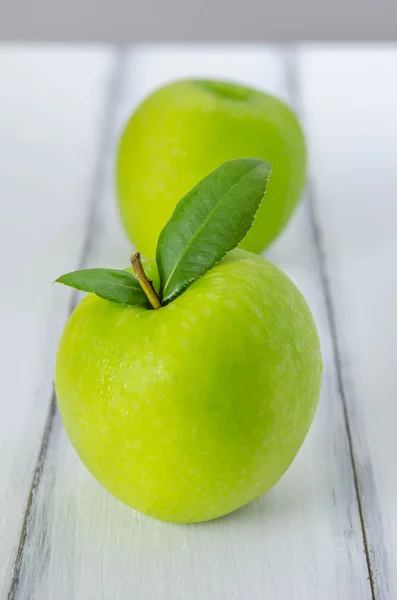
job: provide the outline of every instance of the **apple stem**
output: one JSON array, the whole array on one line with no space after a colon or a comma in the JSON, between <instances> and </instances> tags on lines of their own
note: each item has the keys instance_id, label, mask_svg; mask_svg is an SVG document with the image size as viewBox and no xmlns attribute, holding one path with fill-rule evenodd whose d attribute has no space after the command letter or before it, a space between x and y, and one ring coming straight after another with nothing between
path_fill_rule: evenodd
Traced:
<instances>
[{"instance_id":1,"label":"apple stem","mask_svg":"<svg viewBox=\"0 0 397 600\"><path fill-rule=\"evenodd\" d=\"M153 287L152 283L147 277L143 268L140 258L140 253L136 252L135 254L131 255L130 260L131 263L138 281L145 293L151 304L153 309L157 309L161 308L161 304L160 299Z\"/></svg>"}]
</instances>

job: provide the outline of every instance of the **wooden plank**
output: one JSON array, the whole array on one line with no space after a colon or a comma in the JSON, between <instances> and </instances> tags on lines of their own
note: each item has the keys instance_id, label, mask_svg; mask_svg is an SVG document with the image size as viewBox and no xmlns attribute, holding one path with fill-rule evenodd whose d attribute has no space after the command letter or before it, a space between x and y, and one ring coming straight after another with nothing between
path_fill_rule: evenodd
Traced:
<instances>
[{"instance_id":1,"label":"wooden plank","mask_svg":"<svg viewBox=\"0 0 397 600\"><path fill-rule=\"evenodd\" d=\"M314 201L318 227L323 239L324 258L338 351L338 362L350 425L353 451L371 564L375 597L384 600L397 598L397 473L395 462L397 439L395 432L397 417L396 338L397 262L397 121L396 117L397 97L397 48L384 48L305 51L300 58L301 94L312 156Z\"/></svg>"},{"instance_id":2,"label":"wooden plank","mask_svg":"<svg viewBox=\"0 0 397 600\"><path fill-rule=\"evenodd\" d=\"M215 600L248 598L252 600L288 598L310 600L344 598L351 600L369 600L371 596L342 404L339 394L332 343L308 208L304 202L283 235L268 253L269 258L286 270L304 292L315 315L322 340L325 368L321 404L312 429L294 464L278 485L264 497L231 515L213 522L195 526L171 525L152 520L124 506L108 494L85 470L68 442L58 415L55 420L42 477L31 512L16 598L46 600L56 596L58 600L105 598L109 600L133 596L141 600L186 598ZM122 123L133 106L153 85L185 75L220 75L248 81L287 96L283 56L274 50L255 47L244 49L156 48L142 48L133 54L127 66L125 90L119 108L112 149ZM113 163L110 152L97 228L99 232L89 260L89 264L122 267L126 262L130 249L121 231L113 199Z\"/></svg>"},{"instance_id":3,"label":"wooden plank","mask_svg":"<svg viewBox=\"0 0 397 600\"><path fill-rule=\"evenodd\" d=\"M44 429L52 390L52 367L57 342L69 309L72 294L50 285L59 273L76 267L83 248L90 201L91 180L110 64L109 53L100 50L28 49L4 46L0 50L0 190L1 206L0 229L0 268L2 279L0 302L0 352L2 393L0 399L0 597L5 598L8 591Z\"/></svg>"}]
</instances>

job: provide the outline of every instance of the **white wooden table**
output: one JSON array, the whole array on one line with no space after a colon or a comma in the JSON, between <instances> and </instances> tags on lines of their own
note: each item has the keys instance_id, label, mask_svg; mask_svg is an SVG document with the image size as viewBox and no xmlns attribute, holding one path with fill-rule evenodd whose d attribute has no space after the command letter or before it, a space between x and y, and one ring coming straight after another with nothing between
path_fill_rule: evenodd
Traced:
<instances>
[{"instance_id":1,"label":"white wooden table","mask_svg":"<svg viewBox=\"0 0 397 600\"><path fill-rule=\"evenodd\" d=\"M260 46L144 46L121 49L106 47L27 47L2 45L0 49L0 370L0 598L15 600L341 600L397 600L397 47L315 47L283 48ZM101 488L80 463L63 430L53 392L54 355L59 335L76 299L72 290L50 284L59 274L83 266L123 267L131 250L118 221L114 200L113 172L114 148L122 123L136 103L158 84L185 75L219 76L240 80L278 94L297 107L307 133L311 158L311 172L307 195L285 231L266 255L287 272L303 291L314 313L321 336L325 366L321 402L312 429L294 464L275 488L264 497L228 517L196 526L169 525L151 520L126 507Z\"/></svg>"}]
</instances>

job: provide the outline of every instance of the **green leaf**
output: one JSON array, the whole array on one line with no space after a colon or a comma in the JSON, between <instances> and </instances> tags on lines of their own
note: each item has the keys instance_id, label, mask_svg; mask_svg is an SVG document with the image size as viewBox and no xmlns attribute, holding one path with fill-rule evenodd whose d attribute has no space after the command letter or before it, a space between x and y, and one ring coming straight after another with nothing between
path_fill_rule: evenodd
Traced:
<instances>
[{"instance_id":1,"label":"green leaf","mask_svg":"<svg viewBox=\"0 0 397 600\"><path fill-rule=\"evenodd\" d=\"M94 268L92 269L79 270L65 274L58 278L56 282L84 291L93 293L102 298L116 303L132 305L148 305L148 300L136 277L127 271L101 268Z\"/></svg>"},{"instance_id":2,"label":"green leaf","mask_svg":"<svg viewBox=\"0 0 397 600\"><path fill-rule=\"evenodd\" d=\"M250 229L265 192L271 169L270 163L257 158L240 158L226 162L198 183L178 204L172 216L160 234L156 255L160 278L162 300L166 302L174 298L182 292L185 287L198 278L215 264L228 252L238 245Z\"/></svg>"}]
</instances>

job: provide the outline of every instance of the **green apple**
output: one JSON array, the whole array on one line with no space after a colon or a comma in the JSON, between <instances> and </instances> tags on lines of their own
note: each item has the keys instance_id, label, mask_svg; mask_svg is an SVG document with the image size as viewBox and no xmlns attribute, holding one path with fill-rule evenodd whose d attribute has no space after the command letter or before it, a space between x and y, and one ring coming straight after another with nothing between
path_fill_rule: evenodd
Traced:
<instances>
[{"instance_id":1,"label":"green apple","mask_svg":"<svg viewBox=\"0 0 397 600\"><path fill-rule=\"evenodd\" d=\"M254 156L266 159L272 164L273 170L265 201L259 209L255 223L241 244L243 248L258 253L271 243L287 222L302 193L306 175L306 151L303 133L293 112L281 100L262 92L235 84L218 81L185 80L173 83L157 90L141 104L125 126L118 150L116 179L119 208L125 228L134 245L148 258L153 257L160 232L171 215L179 199L202 178L226 160L237 157Z\"/></svg>"},{"instance_id":2,"label":"green apple","mask_svg":"<svg viewBox=\"0 0 397 600\"><path fill-rule=\"evenodd\" d=\"M270 165L259 158L230 160L210 174L182 199L159 237L155 260L142 264L138 252L130 258L136 277L129 272L106 269L87 269L64 275L57 281L91 293L74 309L59 344L56 365L56 393L65 428L80 458L95 477L120 500L146 514L165 521L190 523L213 519L234 510L266 492L277 482L295 457L310 427L318 403L322 365L319 341L313 317L301 293L284 273L258 255L235 247L246 235L260 206L270 176Z\"/></svg>"},{"instance_id":3,"label":"green apple","mask_svg":"<svg viewBox=\"0 0 397 600\"><path fill-rule=\"evenodd\" d=\"M295 457L307 433L317 406L321 377L321 357L316 327L304 298L287 276L264 259L242 250L234 250L172 302L159 310L115 304L90 294L77 306L67 325L58 350L56 370L56 392L64 424L74 447L87 468L118 499L146 514L165 521L190 523L212 519L230 512L263 494L276 483ZM145 265L148 275L158 284L154 261Z\"/></svg>"}]
</instances>

